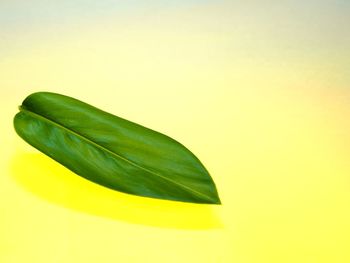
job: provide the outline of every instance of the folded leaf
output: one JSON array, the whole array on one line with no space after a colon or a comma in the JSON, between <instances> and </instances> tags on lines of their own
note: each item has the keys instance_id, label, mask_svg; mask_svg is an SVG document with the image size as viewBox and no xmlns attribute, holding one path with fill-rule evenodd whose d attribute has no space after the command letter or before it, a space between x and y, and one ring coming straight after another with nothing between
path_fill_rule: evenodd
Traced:
<instances>
[{"instance_id":1,"label":"folded leaf","mask_svg":"<svg viewBox=\"0 0 350 263\"><path fill-rule=\"evenodd\" d=\"M141 196L180 201L186 202L220 204L220 200L214 183L204 166L188 149L176 141L165 135L108 113L83 102L67 96L46 92L38 92L28 96L19 108L20 112L14 117L14 125L16 133L31 145L82 177L104 186L123 192Z\"/></svg>"}]
</instances>

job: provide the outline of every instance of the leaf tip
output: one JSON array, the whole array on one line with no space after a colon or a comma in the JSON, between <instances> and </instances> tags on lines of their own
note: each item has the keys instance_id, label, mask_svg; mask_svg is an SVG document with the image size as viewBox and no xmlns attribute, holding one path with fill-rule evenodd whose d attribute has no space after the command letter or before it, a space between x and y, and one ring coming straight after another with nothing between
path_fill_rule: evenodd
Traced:
<instances>
[{"instance_id":1,"label":"leaf tip","mask_svg":"<svg viewBox=\"0 0 350 263\"><path fill-rule=\"evenodd\" d=\"M211 204L218 205L222 205L222 203L219 197L216 197L216 198L212 200Z\"/></svg>"}]
</instances>

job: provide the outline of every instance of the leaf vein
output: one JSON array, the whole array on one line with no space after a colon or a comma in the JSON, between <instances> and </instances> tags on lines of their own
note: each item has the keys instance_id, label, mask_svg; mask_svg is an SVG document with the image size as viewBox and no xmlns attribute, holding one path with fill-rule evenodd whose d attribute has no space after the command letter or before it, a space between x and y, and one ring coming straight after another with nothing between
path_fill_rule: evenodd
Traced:
<instances>
[{"instance_id":1,"label":"leaf vein","mask_svg":"<svg viewBox=\"0 0 350 263\"><path fill-rule=\"evenodd\" d=\"M112 155L126 162L131 165L147 172L162 179L180 187L196 195L201 197L205 197L206 199L210 199L208 196L202 193L188 187L169 178L163 176L155 172L136 163L100 145L89 138L86 137L73 130L62 125L44 116L30 110L22 106L19 107L20 111L21 111L25 112L30 115L35 115L33 116L41 118L44 120L62 129L66 130L66 131L75 135L85 141L102 150L107 152Z\"/></svg>"}]
</instances>

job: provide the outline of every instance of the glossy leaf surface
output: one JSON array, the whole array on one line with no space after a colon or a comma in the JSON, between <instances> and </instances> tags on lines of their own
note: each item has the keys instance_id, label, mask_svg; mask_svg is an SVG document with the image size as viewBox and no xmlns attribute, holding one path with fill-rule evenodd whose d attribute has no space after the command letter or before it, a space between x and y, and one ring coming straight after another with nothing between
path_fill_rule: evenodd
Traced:
<instances>
[{"instance_id":1,"label":"glossy leaf surface","mask_svg":"<svg viewBox=\"0 0 350 263\"><path fill-rule=\"evenodd\" d=\"M20 107L20 112L15 115L14 122L15 130L25 141L79 175L98 184L126 193L142 196L187 202L221 204L214 182L200 161L186 148L176 141L165 135L108 113L83 102L67 96L46 92L39 92L32 94L25 99Z\"/></svg>"}]
</instances>

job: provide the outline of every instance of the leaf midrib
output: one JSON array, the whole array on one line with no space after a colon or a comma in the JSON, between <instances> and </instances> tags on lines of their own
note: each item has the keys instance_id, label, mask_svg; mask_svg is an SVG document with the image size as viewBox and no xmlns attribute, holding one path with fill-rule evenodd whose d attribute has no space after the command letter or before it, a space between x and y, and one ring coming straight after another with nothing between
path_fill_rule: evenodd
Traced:
<instances>
[{"instance_id":1,"label":"leaf midrib","mask_svg":"<svg viewBox=\"0 0 350 263\"><path fill-rule=\"evenodd\" d=\"M35 112L31 111L28 109L23 105L19 106L19 110L28 114L42 119L62 129L66 130L66 131L75 135L85 141L104 151L105 151L114 156L136 167L162 179L180 187L192 193L197 196L202 197L203 197L207 200L212 201L212 199L208 196L202 193L192 189L188 187L169 178L163 176L147 168L143 167L136 163L112 151L105 147L98 144L89 138L86 137L71 129L66 127L61 124L54 121L46 117Z\"/></svg>"}]
</instances>

